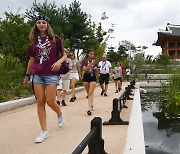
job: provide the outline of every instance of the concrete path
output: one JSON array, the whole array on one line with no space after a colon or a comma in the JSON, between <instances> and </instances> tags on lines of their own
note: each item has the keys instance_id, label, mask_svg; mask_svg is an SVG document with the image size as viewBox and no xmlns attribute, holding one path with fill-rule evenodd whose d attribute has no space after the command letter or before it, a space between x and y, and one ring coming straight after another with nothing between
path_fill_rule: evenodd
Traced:
<instances>
[{"instance_id":1,"label":"concrete path","mask_svg":"<svg viewBox=\"0 0 180 154\"><path fill-rule=\"evenodd\" d=\"M54 112L46 105L47 115L47 121L48 129L50 137L46 139L44 143L38 144L34 143L35 138L39 135L40 129L38 118L36 110L36 104L34 104L23 107L9 111L0 114L0 154L65 154L69 154L73 152L73 151L89 132L90 130L90 121L95 117L101 117L103 122L108 121L111 117L112 106L112 102L113 98L117 97L118 98L123 91L125 86L130 83L123 82L123 90L119 93L115 93L114 83L109 84L108 97L100 96L101 91L99 86L95 88L94 99L94 110L91 116L86 115L87 105L86 93L84 90L76 93L77 100L74 104L69 102L71 95L67 95L66 100L68 106L62 107L62 110L65 114L65 124L61 129L57 125L57 118ZM126 142L127 133L128 125L111 125L107 126L102 126L103 138L105 142L105 151L109 154L123 154ZM133 100L125 102L129 109L123 109L121 115L121 119L129 121L130 117L131 109ZM87 154L88 149L86 148L83 153Z\"/></svg>"}]
</instances>

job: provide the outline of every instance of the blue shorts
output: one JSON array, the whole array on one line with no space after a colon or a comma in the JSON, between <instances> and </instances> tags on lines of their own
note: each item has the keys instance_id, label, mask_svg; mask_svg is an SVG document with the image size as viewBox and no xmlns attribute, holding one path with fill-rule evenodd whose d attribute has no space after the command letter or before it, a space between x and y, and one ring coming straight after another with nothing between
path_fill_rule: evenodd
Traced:
<instances>
[{"instance_id":1,"label":"blue shorts","mask_svg":"<svg viewBox=\"0 0 180 154\"><path fill-rule=\"evenodd\" d=\"M58 76L45 76L35 75L31 75L30 80L31 84L33 81L33 83L46 84L54 84L59 85L59 83L60 77Z\"/></svg>"}]
</instances>

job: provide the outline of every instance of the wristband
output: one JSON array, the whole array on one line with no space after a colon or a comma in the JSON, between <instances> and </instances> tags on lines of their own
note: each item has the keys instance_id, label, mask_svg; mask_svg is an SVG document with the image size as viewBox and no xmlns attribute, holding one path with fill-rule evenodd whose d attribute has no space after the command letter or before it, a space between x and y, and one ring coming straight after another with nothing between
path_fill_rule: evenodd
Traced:
<instances>
[{"instance_id":1,"label":"wristband","mask_svg":"<svg viewBox=\"0 0 180 154\"><path fill-rule=\"evenodd\" d=\"M26 77L30 77L30 74L25 74Z\"/></svg>"}]
</instances>

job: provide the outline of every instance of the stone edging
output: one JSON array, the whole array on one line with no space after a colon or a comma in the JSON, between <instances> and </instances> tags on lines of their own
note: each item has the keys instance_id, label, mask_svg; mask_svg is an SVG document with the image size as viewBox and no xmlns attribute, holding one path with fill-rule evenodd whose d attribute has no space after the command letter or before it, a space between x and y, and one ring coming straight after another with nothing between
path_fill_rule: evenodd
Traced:
<instances>
[{"instance_id":1,"label":"stone edging","mask_svg":"<svg viewBox=\"0 0 180 154\"><path fill-rule=\"evenodd\" d=\"M144 135L143 126L142 117L141 108L140 91L140 86L137 82L136 85L135 93L134 97L133 104L131 112L130 120L128 130L126 143L125 147L124 154L145 154L145 150Z\"/></svg>"},{"instance_id":2,"label":"stone edging","mask_svg":"<svg viewBox=\"0 0 180 154\"><path fill-rule=\"evenodd\" d=\"M24 106L32 104L36 102L36 100L34 96L30 96L32 97L23 98L23 99L14 100L2 103L0 103L0 113L10 110ZM76 92L83 90L84 90L84 87L78 87L77 89L76 87ZM69 90L68 89L67 94L70 94L71 92L71 90Z\"/></svg>"}]
</instances>

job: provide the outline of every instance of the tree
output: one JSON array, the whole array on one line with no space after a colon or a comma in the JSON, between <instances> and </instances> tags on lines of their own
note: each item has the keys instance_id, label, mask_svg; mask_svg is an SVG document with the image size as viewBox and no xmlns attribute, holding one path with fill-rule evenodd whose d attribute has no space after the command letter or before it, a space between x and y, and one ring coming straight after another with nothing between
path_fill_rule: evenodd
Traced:
<instances>
[{"instance_id":1,"label":"tree","mask_svg":"<svg viewBox=\"0 0 180 154\"><path fill-rule=\"evenodd\" d=\"M114 25L116 25L111 23L111 27L110 28L109 27L107 31L103 30L102 25L103 25L103 21L108 19L109 18L106 14L106 12L103 12L101 18L101 20L98 25L96 29L96 38L98 39L99 43L105 43L106 45L106 41L107 42L109 38L114 38L109 36L114 32Z\"/></svg>"},{"instance_id":2,"label":"tree","mask_svg":"<svg viewBox=\"0 0 180 154\"><path fill-rule=\"evenodd\" d=\"M153 62L153 55L147 55L145 59L146 63L150 63L149 64Z\"/></svg>"},{"instance_id":3,"label":"tree","mask_svg":"<svg viewBox=\"0 0 180 154\"><path fill-rule=\"evenodd\" d=\"M144 58L145 60L145 56L143 52L139 53L138 53L134 55L133 64L137 74L138 72L139 74L140 69L142 69L143 65L145 62Z\"/></svg>"},{"instance_id":4,"label":"tree","mask_svg":"<svg viewBox=\"0 0 180 154\"><path fill-rule=\"evenodd\" d=\"M129 50L134 49L134 46L130 41L124 40L120 42L119 45L117 52L115 50L114 52L114 47L109 47L108 50L108 56L110 61L112 62L115 61L113 62L121 61L125 61L123 60L127 59L128 55L128 51L131 51Z\"/></svg>"},{"instance_id":5,"label":"tree","mask_svg":"<svg viewBox=\"0 0 180 154\"><path fill-rule=\"evenodd\" d=\"M81 4L75 0L73 3L72 2L67 10L66 8L67 14L66 13L67 17L66 23L67 25L65 32L64 30L64 36L69 39L70 45L70 49L73 50L77 50L77 57L81 56L80 55L80 51L81 49L84 51L88 48L98 47L98 43L96 38L95 37L94 32L92 28L91 21L90 17L84 12L80 9Z\"/></svg>"},{"instance_id":6,"label":"tree","mask_svg":"<svg viewBox=\"0 0 180 154\"><path fill-rule=\"evenodd\" d=\"M116 52L112 50L107 53L108 60L112 63L114 63L120 61L119 54Z\"/></svg>"},{"instance_id":7,"label":"tree","mask_svg":"<svg viewBox=\"0 0 180 154\"><path fill-rule=\"evenodd\" d=\"M166 54L159 54L156 58L156 62L164 67L166 67L170 62L170 57Z\"/></svg>"},{"instance_id":8,"label":"tree","mask_svg":"<svg viewBox=\"0 0 180 154\"><path fill-rule=\"evenodd\" d=\"M97 48L95 53L95 57L97 57L98 61L100 61L103 55L106 48L106 44L105 43L101 43L103 44L100 44L98 48Z\"/></svg>"},{"instance_id":9,"label":"tree","mask_svg":"<svg viewBox=\"0 0 180 154\"><path fill-rule=\"evenodd\" d=\"M5 63L7 66L8 58L11 58L9 57L15 58L15 63L19 60L25 64L26 62L26 52L28 44L28 37L30 28L28 24L26 22L25 24L24 18L22 15L18 14L13 15L15 14L5 12L6 18L6 19L0 22L0 41L2 44L1 49L2 53L5 58Z\"/></svg>"},{"instance_id":10,"label":"tree","mask_svg":"<svg viewBox=\"0 0 180 154\"><path fill-rule=\"evenodd\" d=\"M128 50L126 46L124 46L124 44L119 43L118 51L117 52L120 56L120 61L123 61L127 58L128 54L126 53Z\"/></svg>"},{"instance_id":11,"label":"tree","mask_svg":"<svg viewBox=\"0 0 180 154\"><path fill-rule=\"evenodd\" d=\"M64 20L67 19L63 16L65 16L65 12L64 7L61 7L61 9L57 8L57 7L55 3L56 2L50 3L48 5L47 0L44 1L44 3L38 3L36 2L38 1L34 0L33 4L30 10L26 9L25 16L27 19L28 17L28 22L32 27L35 23L35 19L37 15L44 15L50 18L51 22L51 26L53 27L54 33L61 35L63 38L63 31L62 33L63 27L65 25Z\"/></svg>"}]
</instances>

